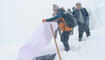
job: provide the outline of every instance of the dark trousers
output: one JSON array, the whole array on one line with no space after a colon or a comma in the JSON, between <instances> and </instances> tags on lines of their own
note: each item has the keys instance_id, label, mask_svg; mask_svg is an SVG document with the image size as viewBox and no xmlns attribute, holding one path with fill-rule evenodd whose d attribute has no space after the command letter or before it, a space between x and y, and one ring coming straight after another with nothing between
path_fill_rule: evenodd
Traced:
<instances>
[{"instance_id":1,"label":"dark trousers","mask_svg":"<svg viewBox=\"0 0 105 60\"><path fill-rule=\"evenodd\" d=\"M69 40L69 36L71 32L72 31L64 31L63 33L62 31L61 37L61 41L62 41L66 51L69 51L70 49L68 41Z\"/></svg>"},{"instance_id":2,"label":"dark trousers","mask_svg":"<svg viewBox=\"0 0 105 60\"><path fill-rule=\"evenodd\" d=\"M85 32L88 38L89 35L90 37L90 30L88 25L83 23L78 23L78 26L79 30L78 28L79 32L79 40L82 40L83 34Z\"/></svg>"}]
</instances>

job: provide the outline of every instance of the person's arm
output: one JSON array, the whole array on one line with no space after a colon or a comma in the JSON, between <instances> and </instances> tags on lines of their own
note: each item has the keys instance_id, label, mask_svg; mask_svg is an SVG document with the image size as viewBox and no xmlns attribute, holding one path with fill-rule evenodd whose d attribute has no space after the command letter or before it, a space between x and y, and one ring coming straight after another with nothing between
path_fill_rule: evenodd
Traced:
<instances>
[{"instance_id":1,"label":"person's arm","mask_svg":"<svg viewBox=\"0 0 105 60\"><path fill-rule=\"evenodd\" d=\"M88 18L89 16L89 14L87 10L85 9L87 8L84 8L85 12L85 14Z\"/></svg>"},{"instance_id":2,"label":"person's arm","mask_svg":"<svg viewBox=\"0 0 105 60\"><path fill-rule=\"evenodd\" d=\"M51 22L56 20L60 18L60 16L56 16L48 19L46 19L46 22Z\"/></svg>"},{"instance_id":3,"label":"person's arm","mask_svg":"<svg viewBox=\"0 0 105 60\"><path fill-rule=\"evenodd\" d=\"M62 11L59 11L56 16L52 17L53 18L46 19L46 22L51 22L56 20L62 17L63 17L63 15Z\"/></svg>"},{"instance_id":4,"label":"person's arm","mask_svg":"<svg viewBox=\"0 0 105 60\"><path fill-rule=\"evenodd\" d=\"M56 16L53 17L48 19L43 19L43 22L50 22L55 21L60 18L62 18L64 14L63 13L62 11L59 11Z\"/></svg>"},{"instance_id":5,"label":"person's arm","mask_svg":"<svg viewBox=\"0 0 105 60\"><path fill-rule=\"evenodd\" d=\"M58 18L57 20L51 22L58 22Z\"/></svg>"},{"instance_id":6,"label":"person's arm","mask_svg":"<svg viewBox=\"0 0 105 60\"><path fill-rule=\"evenodd\" d=\"M72 12L74 13L72 13L75 18L76 18L76 14L77 16L76 11L76 10Z\"/></svg>"},{"instance_id":7,"label":"person's arm","mask_svg":"<svg viewBox=\"0 0 105 60\"><path fill-rule=\"evenodd\" d=\"M86 18L85 22L88 26L89 24L89 14L87 10L86 9L85 7L84 9Z\"/></svg>"},{"instance_id":8,"label":"person's arm","mask_svg":"<svg viewBox=\"0 0 105 60\"><path fill-rule=\"evenodd\" d=\"M60 18L61 17L63 16L58 16L60 15L47 19L43 19L42 22L53 22Z\"/></svg>"}]
</instances>

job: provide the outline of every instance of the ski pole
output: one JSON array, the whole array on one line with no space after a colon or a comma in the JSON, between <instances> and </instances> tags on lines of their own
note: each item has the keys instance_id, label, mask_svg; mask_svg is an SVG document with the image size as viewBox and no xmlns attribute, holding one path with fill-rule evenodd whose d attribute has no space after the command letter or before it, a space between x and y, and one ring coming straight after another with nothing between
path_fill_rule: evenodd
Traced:
<instances>
[{"instance_id":1,"label":"ski pole","mask_svg":"<svg viewBox=\"0 0 105 60\"><path fill-rule=\"evenodd\" d=\"M59 60L62 60L60 53L56 40L53 28L52 24L50 24L50 25L52 32L54 39L54 40L56 47L59 58Z\"/></svg>"}]
</instances>

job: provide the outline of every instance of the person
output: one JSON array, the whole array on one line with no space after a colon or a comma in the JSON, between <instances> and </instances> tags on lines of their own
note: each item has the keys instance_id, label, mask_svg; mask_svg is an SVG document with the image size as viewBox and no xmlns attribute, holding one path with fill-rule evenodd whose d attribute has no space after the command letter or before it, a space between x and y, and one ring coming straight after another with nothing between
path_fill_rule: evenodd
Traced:
<instances>
[{"instance_id":1,"label":"person","mask_svg":"<svg viewBox=\"0 0 105 60\"><path fill-rule=\"evenodd\" d=\"M58 23L60 29L63 31L61 35L61 41L62 41L65 48L65 52L66 50L68 52L70 49L68 41L69 40L69 36L72 30L72 28L70 28L66 25L62 23L65 23L65 22L64 17L65 14L63 13L65 12L64 8L59 8L56 4L56 7L52 9L54 9L55 12L56 10L56 16L48 19L44 19L41 21L46 22L50 22L54 21L58 19L57 23ZM66 23L66 24L70 23L68 22Z\"/></svg>"},{"instance_id":2,"label":"person","mask_svg":"<svg viewBox=\"0 0 105 60\"><path fill-rule=\"evenodd\" d=\"M79 1L77 4L76 2L76 7L73 11L73 14L76 19L78 26L79 30L78 28L79 32L79 41L82 41L83 34L85 31L88 38L90 35L89 25L87 24L89 19L88 20L89 16L89 15L86 9L87 8L82 8L82 5Z\"/></svg>"}]
</instances>

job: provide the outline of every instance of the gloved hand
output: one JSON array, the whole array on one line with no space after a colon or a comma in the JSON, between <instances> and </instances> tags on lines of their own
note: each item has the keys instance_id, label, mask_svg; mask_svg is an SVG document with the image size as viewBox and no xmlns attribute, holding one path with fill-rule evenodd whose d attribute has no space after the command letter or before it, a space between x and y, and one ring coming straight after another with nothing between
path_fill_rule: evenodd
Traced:
<instances>
[{"instance_id":1,"label":"gloved hand","mask_svg":"<svg viewBox=\"0 0 105 60\"><path fill-rule=\"evenodd\" d=\"M42 22L45 23L46 21L46 19L43 19Z\"/></svg>"}]
</instances>

